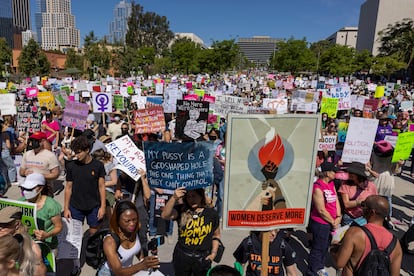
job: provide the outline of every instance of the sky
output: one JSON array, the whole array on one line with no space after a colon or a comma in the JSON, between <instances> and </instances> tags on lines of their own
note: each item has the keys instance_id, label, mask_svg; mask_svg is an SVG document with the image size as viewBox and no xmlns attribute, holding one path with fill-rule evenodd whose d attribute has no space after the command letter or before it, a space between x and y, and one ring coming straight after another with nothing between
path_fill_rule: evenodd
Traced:
<instances>
[{"instance_id":1,"label":"sky","mask_svg":"<svg viewBox=\"0 0 414 276\"><path fill-rule=\"evenodd\" d=\"M360 7L366 0L238 0L208 0L204 1L190 0L137 0L134 2L141 5L145 11L155 12L159 15L166 16L172 32L179 32L194 33L202 39L206 45L211 45L212 41L218 41L258 36L268 36L275 38L288 39L292 37L296 39L306 38L307 42L316 42L326 38L341 28L347 26L358 27ZM72 13L75 17L75 23L81 34L81 42L89 32L93 31L98 38L102 38L109 33L109 24L113 18L113 9L120 0L72 0Z\"/></svg>"}]
</instances>

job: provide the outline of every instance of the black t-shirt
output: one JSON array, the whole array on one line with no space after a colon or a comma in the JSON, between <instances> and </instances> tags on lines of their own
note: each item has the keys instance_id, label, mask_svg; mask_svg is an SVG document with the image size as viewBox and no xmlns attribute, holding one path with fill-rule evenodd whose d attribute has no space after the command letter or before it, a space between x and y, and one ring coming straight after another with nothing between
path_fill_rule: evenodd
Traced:
<instances>
[{"instance_id":1,"label":"black t-shirt","mask_svg":"<svg viewBox=\"0 0 414 276\"><path fill-rule=\"evenodd\" d=\"M217 211L212 208L206 208L200 213L192 214L185 225L180 225L182 215L188 215L183 211L183 205L176 205L175 208L178 213L177 221L179 225L178 234L178 244L183 248L190 251L206 251L211 250L212 246L212 238L215 231L219 226L219 217Z\"/></svg>"},{"instance_id":2,"label":"black t-shirt","mask_svg":"<svg viewBox=\"0 0 414 276\"><path fill-rule=\"evenodd\" d=\"M233 254L237 262L244 263L248 262L248 264L246 272L246 276L261 276L261 270L259 270L261 265L262 242L255 233L244 239L240 244ZM268 276L277 275L284 276L284 271L282 266L282 262L285 267L295 264L295 257L296 253L294 251L287 242L284 241L280 234L273 241L269 246ZM283 255L283 251L281 247L282 241L284 245L284 257Z\"/></svg>"},{"instance_id":3,"label":"black t-shirt","mask_svg":"<svg viewBox=\"0 0 414 276\"><path fill-rule=\"evenodd\" d=\"M72 193L70 201L70 205L75 208L81 210L86 211L91 210L101 204L100 196L99 191L99 177L104 178L106 174L103 163L94 159L90 163L84 164L78 161L69 162L67 166L67 170L66 181L72 181Z\"/></svg>"}]
</instances>

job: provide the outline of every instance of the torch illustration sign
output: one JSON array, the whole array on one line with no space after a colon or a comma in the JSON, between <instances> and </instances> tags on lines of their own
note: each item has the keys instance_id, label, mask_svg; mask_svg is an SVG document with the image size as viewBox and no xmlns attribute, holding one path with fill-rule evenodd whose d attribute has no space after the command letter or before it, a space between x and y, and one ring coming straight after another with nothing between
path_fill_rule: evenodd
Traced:
<instances>
[{"instance_id":1,"label":"torch illustration sign","mask_svg":"<svg viewBox=\"0 0 414 276\"><path fill-rule=\"evenodd\" d=\"M265 229L306 226L311 196L311 186L313 181L318 133L319 117L312 115L250 115L229 115L228 122L228 132L226 150L224 216L226 223L225 228L232 228L266 230Z\"/></svg>"}]
</instances>

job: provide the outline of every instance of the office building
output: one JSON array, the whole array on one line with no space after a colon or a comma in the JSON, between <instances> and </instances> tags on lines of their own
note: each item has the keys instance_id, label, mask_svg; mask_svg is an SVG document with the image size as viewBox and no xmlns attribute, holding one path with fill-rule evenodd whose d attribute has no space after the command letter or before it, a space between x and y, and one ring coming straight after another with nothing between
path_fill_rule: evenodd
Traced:
<instances>
[{"instance_id":1,"label":"office building","mask_svg":"<svg viewBox=\"0 0 414 276\"><path fill-rule=\"evenodd\" d=\"M339 30L330 36L325 40L327 40L333 44L335 44L352 47L352 48L356 48L356 43L358 35L358 27L344 27Z\"/></svg>"},{"instance_id":2,"label":"office building","mask_svg":"<svg viewBox=\"0 0 414 276\"><path fill-rule=\"evenodd\" d=\"M0 37L4 37L11 48L21 48L22 43L21 40L21 32L30 29L30 11L29 0L0 0Z\"/></svg>"},{"instance_id":3,"label":"office building","mask_svg":"<svg viewBox=\"0 0 414 276\"><path fill-rule=\"evenodd\" d=\"M43 4L45 4L46 12L41 13L42 22L41 31L41 47L45 50L60 50L64 52L69 48L73 48L78 49L80 45L80 31L75 28L75 18L71 13L71 0L40 0L40 8L44 8Z\"/></svg>"},{"instance_id":4,"label":"office building","mask_svg":"<svg viewBox=\"0 0 414 276\"><path fill-rule=\"evenodd\" d=\"M36 33L31 30L26 30L28 31L23 31L22 34L22 47L25 47L28 43L30 39L32 39L36 41L37 36Z\"/></svg>"},{"instance_id":5,"label":"office building","mask_svg":"<svg viewBox=\"0 0 414 276\"><path fill-rule=\"evenodd\" d=\"M368 0L361 5L358 30L357 49L359 51L366 49L370 51L374 56L378 54L380 45L378 33L379 32L387 28L389 24L393 25L397 22L405 18L410 18L414 20L414 0Z\"/></svg>"},{"instance_id":6,"label":"office building","mask_svg":"<svg viewBox=\"0 0 414 276\"><path fill-rule=\"evenodd\" d=\"M276 49L276 43L282 40L268 37L270 36L253 36L253 38L238 38L237 45L239 46L240 50L249 61L254 63L258 65L265 65L269 64L271 57Z\"/></svg>"},{"instance_id":7,"label":"office building","mask_svg":"<svg viewBox=\"0 0 414 276\"><path fill-rule=\"evenodd\" d=\"M132 10L132 4L128 2L124 1L120 1L115 7L113 13L113 20L110 24L109 29L109 42L112 43L121 43L121 44L125 43L125 37L128 30L128 20Z\"/></svg>"}]
</instances>

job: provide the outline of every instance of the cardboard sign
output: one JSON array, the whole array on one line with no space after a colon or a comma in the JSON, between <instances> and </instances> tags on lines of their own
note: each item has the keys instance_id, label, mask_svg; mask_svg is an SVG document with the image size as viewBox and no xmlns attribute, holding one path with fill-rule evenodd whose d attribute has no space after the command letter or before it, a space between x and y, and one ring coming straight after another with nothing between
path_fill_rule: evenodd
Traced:
<instances>
[{"instance_id":1,"label":"cardboard sign","mask_svg":"<svg viewBox=\"0 0 414 276\"><path fill-rule=\"evenodd\" d=\"M165 131L165 121L163 108L159 106L155 107L151 107L146 109L136 110L134 112L135 134L142 133L156 133L160 131Z\"/></svg>"},{"instance_id":2,"label":"cardboard sign","mask_svg":"<svg viewBox=\"0 0 414 276\"><path fill-rule=\"evenodd\" d=\"M211 186L213 182L213 171L212 173L214 151L212 142L197 142L176 143L154 142L144 142L144 150L147 169L147 174L148 182L151 188L160 188L174 190L180 187L185 187L189 190Z\"/></svg>"},{"instance_id":3,"label":"cardboard sign","mask_svg":"<svg viewBox=\"0 0 414 276\"><path fill-rule=\"evenodd\" d=\"M371 119L356 117L351 117L343 150L342 159L343 162L350 163L354 161L359 162L366 164L370 159L374 141L378 125L378 119Z\"/></svg>"},{"instance_id":4,"label":"cardboard sign","mask_svg":"<svg viewBox=\"0 0 414 276\"><path fill-rule=\"evenodd\" d=\"M89 109L89 105L87 104L70 101L66 102L66 108L64 109L62 121L62 125L65 126L78 129L82 131L85 129L87 116L88 116Z\"/></svg>"},{"instance_id":5,"label":"cardboard sign","mask_svg":"<svg viewBox=\"0 0 414 276\"><path fill-rule=\"evenodd\" d=\"M398 136L393 155L392 160L393 163L397 162L401 160L408 160L410 156L412 148L414 144L414 132L405 132L403 133L399 133Z\"/></svg>"},{"instance_id":6,"label":"cardboard sign","mask_svg":"<svg viewBox=\"0 0 414 276\"><path fill-rule=\"evenodd\" d=\"M309 216L314 176L316 150L320 129L320 115L297 115L287 114L285 115L229 115L227 122L227 133L225 176L223 228L262 231L279 228L306 226ZM281 193L285 201L286 208L277 206L276 190ZM271 197L270 203L264 210L263 197ZM277 171L273 174L267 173Z\"/></svg>"},{"instance_id":7,"label":"cardboard sign","mask_svg":"<svg viewBox=\"0 0 414 276\"><path fill-rule=\"evenodd\" d=\"M141 177L139 170L141 169L145 170L145 157L143 152L139 149L136 146L129 136L126 135L106 145L108 152L112 154L114 158L118 161L119 168L136 181Z\"/></svg>"}]
</instances>

